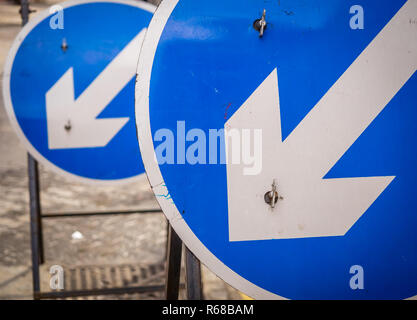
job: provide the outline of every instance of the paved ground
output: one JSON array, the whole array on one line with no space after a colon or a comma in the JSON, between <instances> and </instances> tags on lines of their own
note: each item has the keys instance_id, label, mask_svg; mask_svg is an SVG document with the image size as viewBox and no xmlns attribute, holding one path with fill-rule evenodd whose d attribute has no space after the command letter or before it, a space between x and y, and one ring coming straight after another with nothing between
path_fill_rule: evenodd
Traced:
<instances>
[{"instance_id":1,"label":"paved ground","mask_svg":"<svg viewBox=\"0 0 417 320\"><path fill-rule=\"evenodd\" d=\"M163 262L166 232L165 218L161 214L119 215L104 217L65 218L44 220L44 231L46 262L41 271L43 290L49 290L49 266L56 264L65 267L66 285L74 289L90 287L108 287L112 285L128 285L137 284L142 281L153 284L163 282L163 271L160 266ZM0 102L0 299L31 299L30 245L28 207L26 153L9 124L1 97ZM43 212L70 210L98 210L142 208L157 208L158 206L147 183L136 183L120 187L107 187L95 188L66 181L61 177L40 167ZM12 41L20 29L19 6L0 2L0 69L3 70L4 61ZM225 299L240 298L239 294L203 267L203 281L206 298ZM161 294L110 297L123 299L136 298L161 298ZM31 6L38 11L47 8L47 5L36 4ZM82 235L82 239L73 239L73 233L78 231Z\"/></svg>"}]
</instances>

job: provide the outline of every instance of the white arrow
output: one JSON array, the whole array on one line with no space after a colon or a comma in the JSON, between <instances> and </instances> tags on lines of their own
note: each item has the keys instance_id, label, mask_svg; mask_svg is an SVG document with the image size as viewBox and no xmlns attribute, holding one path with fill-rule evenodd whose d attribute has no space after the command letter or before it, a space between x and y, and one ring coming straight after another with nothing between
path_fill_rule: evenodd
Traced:
<instances>
[{"instance_id":1,"label":"white arrow","mask_svg":"<svg viewBox=\"0 0 417 320\"><path fill-rule=\"evenodd\" d=\"M331 88L286 139L282 143L277 69L272 72L232 117L225 124L226 135L232 129L255 129L262 128L263 142L262 146L263 166L261 174L255 176L243 175L244 164L227 164L227 172L229 224L229 241L236 241L333 236L344 235L366 211L392 181L395 176L330 179L322 179L417 70L417 25L412 23L417 18L417 0L409 0ZM270 190L274 179L277 185L277 191L282 197L273 209L264 202L264 194ZM226 142L226 147L229 151L230 143Z\"/></svg>"},{"instance_id":2,"label":"white arrow","mask_svg":"<svg viewBox=\"0 0 417 320\"><path fill-rule=\"evenodd\" d=\"M129 120L129 118L117 118L95 119L135 75L138 56L146 30L142 29L128 44L108 65L98 76L82 93L75 101L74 96L74 85L73 68L68 69L65 73L49 90L46 94L46 106L49 149L58 149L100 147L106 146Z\"/></svg>"}]
</instances>

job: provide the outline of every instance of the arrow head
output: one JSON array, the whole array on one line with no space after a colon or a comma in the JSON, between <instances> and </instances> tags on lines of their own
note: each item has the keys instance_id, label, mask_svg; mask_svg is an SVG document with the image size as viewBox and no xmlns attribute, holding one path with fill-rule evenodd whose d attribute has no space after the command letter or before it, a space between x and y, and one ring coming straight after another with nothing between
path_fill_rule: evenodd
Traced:
<instances>
[{"instance_id":1,"label":"arrow head","mask_svg":"<svg viewBox=\"0 0 417 320\"><path fill-rule=\"evenodd\" d=\"M373 177L330 179L321 179L327 173L325 168L320 172L315 172L316 167L311 165L309 153L305 153L302 144L294 144L282 141L277 69L275 69L253 93L234 115L225 124L226 147L229 152L233 146L228 141L228 134L231 130L262 129L262 171L258 174L245 174L245 164L227 164L228 207L229 217L229 241L238 241L335 236L343 236L366 211L392 181L395 177ZM272 209L264 200L265 193L271 190L272 181L276 181L278 194L282 197ZM321 149L316 152L326 155Z\"/></svg>"},{"instance_id":2,"label":"arrow head","mask_svg":"<svg viewBox=\"0 0 417 320\"><path fill-rule=\"evenodd\" d=\"M106 67L75 101L74 96L74 85L73 68L68 69L65 73L49 90L46 94L46 105L48 136L48 144L50 149L58 149L102 147L107 145L129 120L129 118L113 118L97 119L98 116L135 75L137 59L146 31L144 27Z\"/></svg>"},{"instance_id":3,"label":"arrow head","mask_svg":"<svg viewBox=\"0 0 417 320\"><path fill-rule=\"evenodd\" d=\"M89 148L90 147L105 147L110 141L121 129L124 125L128 122L129 118L96 119L96 115L88 111L88 106L84 106L80 107L74 99L74 91L73 68L70 68L54 85L46 94L46 105L49 149Z\"/></svg>"}]
</instances>

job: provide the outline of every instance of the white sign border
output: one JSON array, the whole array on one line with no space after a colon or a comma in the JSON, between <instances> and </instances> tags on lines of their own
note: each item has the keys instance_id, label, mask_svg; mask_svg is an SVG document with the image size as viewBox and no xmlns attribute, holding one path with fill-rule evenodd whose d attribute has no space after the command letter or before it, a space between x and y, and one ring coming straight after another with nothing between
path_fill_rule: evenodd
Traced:
<instances>
[{"instance_id":1,"label":"white sign border","mask_svg":"<svg viewBox=\"0 0 417 320\"><path fill-rule=\"evenodd\" d=\"M33 157L48 169L68 179L76 182L80 182L92 185L110 186L126 184L134 182L144 181L146 177L145 172L132 177L122 179L108 180L97 179L89 178L77 175L64 170L47 159L39 152L33 146L27 138L18 123L12 104L10 92L10 77L12 68L16 54L21 44L29 33L42 21L53 14L46 9L39 13L24 26L18 34L12 44L5 62L4 66L2 83L3 87L3 99L5 104L5 108L11 124L25 148ZM61 3L56 4L64 9L70 7L91 3L118 3L140 8L154 14L157 7L145 1L122 0L71 0Z\"/></svg>"},{"instance_id":2,"label":"white sign border","mask_svg":"<svg viewBox=\"0 0 417 320\"><path fill-rule=\"evenodd\" d=\"M254 284L239 275L227 266L205 247L203 243L199 240L186 223L175 205L169 197L162 197L157 195L162 194L170 194L166 187L156 159L150 123L149 112L149 90L154 57L160 38L168 19L175 8L179 0L163 0L156 11L147 30L140 54L137 72L136 92L135 96L136 104L135 109L138 138L143 161L148 178L152 188L163 211L173 228L185 244L196 256L199 260L218 276L235 288L253 298L258 299L285 299Z\"/></svg>"}]
</instances>

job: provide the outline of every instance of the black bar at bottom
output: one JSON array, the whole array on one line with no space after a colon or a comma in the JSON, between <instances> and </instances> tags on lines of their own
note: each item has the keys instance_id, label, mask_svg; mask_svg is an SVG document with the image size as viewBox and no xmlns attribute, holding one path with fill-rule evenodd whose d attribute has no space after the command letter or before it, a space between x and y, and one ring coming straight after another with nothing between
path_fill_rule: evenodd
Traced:
<instances>
[{"instance_id":1,"label":"black bar at bottom","mask_svg":"<svg viewBox=\"0 0 417 320\"><path fill-rule=\"evenodd\" d=\"M172 227L168 221L168 234L167 255L166 278L166 284L165 291L167 300L178 300L179 292L180 278L181 266L182 244L181 240Z\"/></svg>"},{"instance_id":2,"label":"black bar at bottom","mask_svg":"<svg viewBox=\"0 0 417 320\"><path fill-rule=\"evenodd\" d=\"M201 267L200 262L186 246L185 251L186 277L187 300L202 300L203 298L202 288L201 275Z\"/></svg>"}]
</instances>

